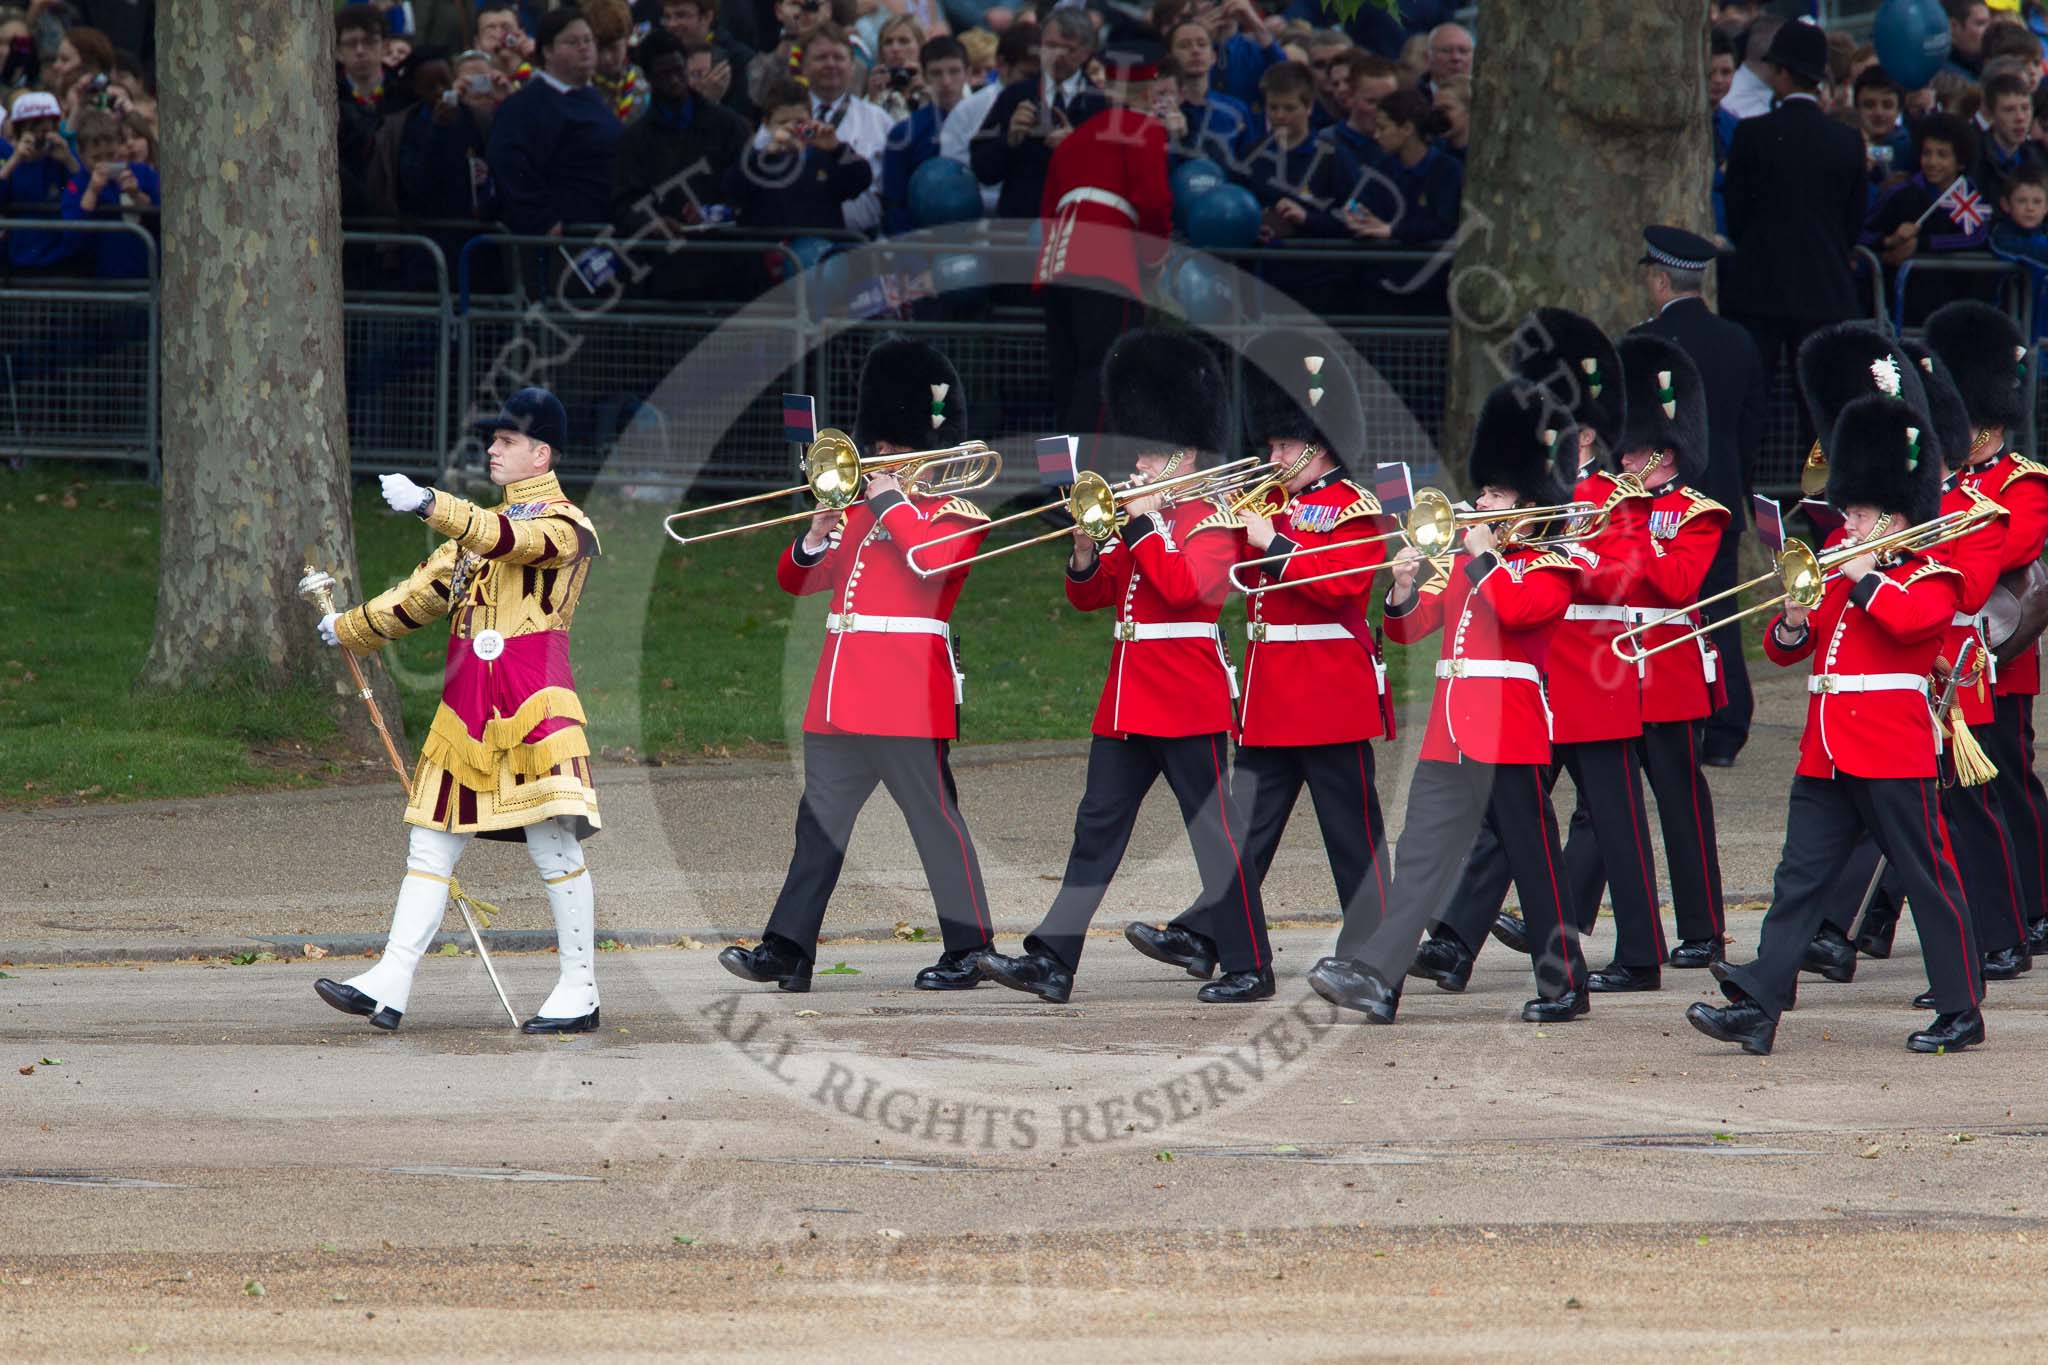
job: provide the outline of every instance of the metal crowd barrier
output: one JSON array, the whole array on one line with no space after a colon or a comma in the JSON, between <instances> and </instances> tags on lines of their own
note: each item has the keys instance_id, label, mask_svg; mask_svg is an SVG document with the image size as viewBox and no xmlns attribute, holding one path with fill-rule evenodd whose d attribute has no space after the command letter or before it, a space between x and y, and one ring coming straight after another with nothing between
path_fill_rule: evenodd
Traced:
<instances>
[{"instance_id":1,"label":"metal crowd barrier","mask_svg":"<svg viewBox=\"0 0 2048 1365\"><path fill-rule=\"evenodd\" d=\"M89 460L112 459L143 465L153 481L159 474L159 267L156 240L145 227L123 220L31 218L0 218L0 232L75 234L87 239L80 246L94 247L96 238L128 237L141 248L145 275L130 279L46 276L9 277L0 287L0 456Z\"/></svg>"},{"instance_id":2,"label":"metal crowd barrier","mask_svg":"<svg viewBox=\"0 0 2048 1365\"><path fill-rule=\"evenodd\" d=\"M428 472L481 459L467 425L522 383L544 383L562 396L571 416L569 475L661 490L760 487L790 479L779 398L784 391L815 393L824 422L851 424L861 363L884 334L921 335L950 354L972 399L976 435L1010 449L1020 472L1030 468L1028 439L1064 424L1045 375L1043 322L995 277L1027 278L1038 247L1009 224L986 224L967 242L886 241L869 245L857 268L812 260L777 242L693 236L680 251L659 235L633 242L596 232L541 238L476 227L451 259L427 230L349 232L345 248L410 256L412 292L350 292L344 303L350 441L358 470ZM1175 249L1162 273L1162 301L1211 339L1237 398L1243 345L1266 328L1296 321L1328 327L1349 345L1378 460L1406 460L1420 479L1440 478L1441 421L1449 374L1449 322L1426 306L1448 272L1449 249L1289 246L1203 255ZM131 461L158 475L159 295L156 245L146 229L122 221L0 220L0 230L127 233L144 241L148 275L132 282L37 278L0 283L0 455ZM1886 326L1908 279L1938 272L1968 273L2012 294L2010 309L2031 337L2034 289L2020 266L1986 257L1919 258L1893 278L1864 250L1874 319ZM1804 455L1803 422L1787 365L1769 399L1758 491L1792 493ZM885 279L907 280L923 272L949 287L939 298L858 317ZM780 293L755 297L772 270L788 282Z\"/></svg>"}]
</instances>

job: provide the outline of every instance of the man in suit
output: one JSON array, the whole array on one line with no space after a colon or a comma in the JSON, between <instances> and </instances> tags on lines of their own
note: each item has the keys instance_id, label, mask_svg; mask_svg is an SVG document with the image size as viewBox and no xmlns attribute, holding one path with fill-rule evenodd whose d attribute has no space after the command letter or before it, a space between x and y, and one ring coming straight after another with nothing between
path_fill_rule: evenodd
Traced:
<instances>
[{"instance_id":1,"label":"man in suit","mask_svg":"<svg viewBox=\"0 0 2048 1365\"><path fill-rule=\"evenodd\" d=\"M1676 227L1652 226L1644 229L1646 252L1640 261L1645 289L1658 312L1635 330L1672 340L1693 360L1703 380L1708 417L1708 463L1698 485L1703 493L1731 511L1717 555L1701 589L1703 597L1733 586L1763 428L1768 389L1764 363L1747 329L1715 315L1702 296L1705 271L1719 253L1710 241ZM1700 761L1710 766L1728 767L1746 740L1754 706L1743 656L1740 623L1724 625L1713 634L1728 699L1707 721ZM1722 619L1738 605L1730 600L1707 610L1710 619Z\"/></svg>"},{"instance_id":2,"label":"man in suit","mask_svg":"<svg viewBox=\"0 0 2048 1365\"><path fill-rule=\"evenodd\" d=\"M1866 210L1865 155L1857 128L1833 119L1820 108L1816 93L1827 75L1827 35L1804 21L1782 24L1764 55L1777 105L1771 112L1738 123L1731 143L1723 189L1727 235L1737 249L1723 270L1721 304L1726 315L1749 329L1762 356L1767 384L1777 375L1781 353L1789 364L1805 337L1821 326L1851 318L1860 308L1851 262ZM1802 410L1799 449L1807 449L1813 438Z\"/></svg>"},{"instance_id":3,"label":"man in suit","mask_svg":"<svg viewBox=\"0 0 2048 1365\"><path fill-rule=\"evenodd\" d=\"M1103 93L1088 81L1086 69L1096 46L1095 26L1083 8L1059 8L1048 15L1041 28L1039 75L1007 86L990 109L970 147L971 167L982 184L1000 186L995 217L1030 220L1039 217L1041 196L1053 151L1076 129L1107 105Z\"/></svg>"}]
</instances>

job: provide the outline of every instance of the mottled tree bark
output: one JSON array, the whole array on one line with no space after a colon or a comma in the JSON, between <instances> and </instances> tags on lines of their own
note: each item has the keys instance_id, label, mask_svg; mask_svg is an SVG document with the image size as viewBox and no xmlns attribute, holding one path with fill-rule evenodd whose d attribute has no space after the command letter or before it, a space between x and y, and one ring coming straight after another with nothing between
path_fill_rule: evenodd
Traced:
<instances>
[{"instance_id":1,"label":"mottled tree bark","mask_svg":"<svg viewBox=\"0 0 2048 1365\"><path fill-rule=\"evenodd\" d=\"M1461 469L1472 423L1484 395L1508 373L1506 341L1518 323L1536 306L1561 306L1583 313L1616 336L1649 315L1650 305L1637 276L1642 227L1653 222L1681 226L1711 236L1712 136L1705 91L1708 9L1700 0L1581 0L1571 4L1484 4L1479 11L1470 158L1459 244L1451 278L1453 324L1450 395L1444 438L1446 463Z\"/></svg>"},{"instance_id":2,"label":"mottled tree bark","mask_svg":"<svg viewBox=\"0 0 2048 1365\"><path fill-rule=\"evenodd\" d=\"M162 329L163 532L156 627L144 685L186 689L253 675L280 684L311 679L335 687L335 719L368 751L374 745L338 660L316 637L314 611L294 590L309 562L336 574L341 604L360 600L349 500L332 7L330 0L166 0L158 47L163 100ZM393 726L399 717L382 669L373 672Z\"/></svg>"}]
</instances>

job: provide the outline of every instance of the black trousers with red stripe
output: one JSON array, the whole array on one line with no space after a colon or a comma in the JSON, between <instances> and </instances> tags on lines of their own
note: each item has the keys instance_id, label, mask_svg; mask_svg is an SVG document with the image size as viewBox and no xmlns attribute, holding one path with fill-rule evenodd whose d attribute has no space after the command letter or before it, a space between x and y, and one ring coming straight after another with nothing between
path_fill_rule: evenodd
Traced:
<instances>
[{"instance_id":1,"label":"black trousers with red stripe","mask_svg":"<svg viewBox=\"0 0 2048 1365\"><path fill-rule=\"evenodd\" d=\"M1562 856L1545 767L1533 764L1496 765L1474 762L1451 763L1419 761L1411 785L1386 918L1355 952L1343 954L1398 988L1413 959L1424 928L1443 919L1458 891L1459 875L1483 824L1491 824L1524 909L1538 993L1548 999L1585 987L1586 971L1576 928L1565 911Z\"/></svg>"},{"instance_id":2,"label":"black trousers with red stripe","mask_svg":"<svg viewBox=\"0 0 2048 1365\"><path fill-rule=\"evenodd\" d=\"M1114 340L1143 322L1144 307L1112 286L1080 287L1050 283L1040 291L1046 329L1046 354L1050 394L1063 431L1079 436L1103 432L1106 424L1105 399L1102 389L1102 364Z\"/></svg>"},{"instance_id":3,"label":"black trousers with red stripe","mask_svg":"<svg viewBox=\"0 0 2048 1365\"><path fill-rule=\"evenodd\" d=\"M2048 797L2034 768L2034 696L2010 695L1996 697L1993 723L1975 730L2000 775L1992 782L1993 796L2003 814L2018 866L2022 915L2030 922L2048 915Z\"/></svg>"},{"instance_id":4,"label":"black trousers with red stripe","mask_svg":"<svg viewBox=\"0 0 2048 1365\"><path fill-rule=\"evenodd\" d=\"M1969 787L1951 785L1940 788L1940 806L1954 861L1964 886L1979 950L1986 954L2017 946L2026 934L2020 910L2020 887L2016 857L1990 784ZM1874 840L1862 839L1830 895L1825 920L1846 934L1869 886L1879 856ZM1904 893L1898 873L1889 867L1874 903L1897 907Z\"/></svg>"},{"instance_id":5,"label":"black trousers with red stripe","mask_svg":"<svg viewBox=\"0 0 2048 1365\"><path fill-rule=\"evenodd\" d=\"M1643 795L1641 761L1632 739L1557 744L1549 779L1553 784L1559 767L1570 773L1577 790L1578 811L1585 811L1593 837L1565 849L1566 902L1581 933L1589 930L1598 912L1600 881L1610 880L1617 935L1614 962L1621 966L1659 968L1667 955L1656 894L1656 874ZM1499 835L1490 825L1476 840L1452 905L1439 924L1477 953L1504 901L1510 878Z\"/></svg>"},{"instance_id":6,"label":"black trousers with red stripe","mask_svg":"<svg viewBox=\"0 0 2048 1365\"><path fill-rule=\"evenodd\" d=\"M1220 733L1170 738L1133 735L1123 738L1095 736L1090 749L1085 791L1075 818L1075 835L1060 890L1042 922L1025 940L1026 951L1051 956L1071 970L1077 968L1088 928L1125 853L1143 800L1162 775L1179 803L1201 879L1202 893L1195 909L1226 973L1269 969L1273 958L1257 878L1245 850L1247 829L1230 791L1228 737Z\"/></svg>"},{"instance_id":7,"label":"black trousers with red stripe","mask_svg":"<svg viewBox=\"0 0 2048 1365\"><path fill-rule=\"evenodd\" d=\"M1912 911L1937 1009L1944 1013L1974 1008L1983 995L1980 956L1962 882L1943 851L1938 782L1932 778L1861 778L1840 774L1833 778L1794 777L1788 805L1785 842L1755 961L1725 970L1724 982L1755 1001L1772 1019L1778 1017L1794 987L1807 948L1821 924L1861 835L1867 832L1896 871Z\"/></svg>"},{"instance_id":8,"label":"black trousers with red stripe","mask_svg":"<svg viewBox=\"0 0 2048 1365\"><path fill-rule=\"evenodd\" d=\"M886 787L906 819L936 905L945 950L961 951L984 946L991 940L990 912L978 856L959 805L945 739L807 733L804 737L805 774L791 862L765 932L789 941L812 957L830 898L842 872L848 842L860 812L878 784Z\"/></svg>"},{"instance_id":9,"label":"black trousers with red stripe","mask_svg":"<svg viewBox=\"0 0 2048 1365\"><path fill-rule=\"evenodd\" d=\"M1686 941L1720 938L1726 925L1712 796L1700 764L1700 721L1677 722L1646 722L1639 748L1641 766L1656 799L1679 939ZM1573 874L1572 905L1583 931L1591 926L1607 884L1605 868L1595 857L1589 880L1581 880L1588 850L1597 850L1590 806L1581 800L1569 820L1566 848L1567 865Z\"/></svg>"},{"instance_id":10,"label":"black trousers with red stripe","mask_svg":"<svg viewBox=\"0 0 2048 1365\"><path fill-rule=\"evenodd\" d=\"M1243 855L1255 884L1262 886L1304 784L1309 790L1344 917L1337 952L1347 957L1346 943L1362 944L1384 916L1391 875L1381 809L1377 798L1374 757L1368 740L1347 743L1297 746L1239 746L1232 775L1232 798L1247 817ZM1176 926L1212 938L1213 910L1198 903L1173 921Z\"/></svg>"}]
</instances>

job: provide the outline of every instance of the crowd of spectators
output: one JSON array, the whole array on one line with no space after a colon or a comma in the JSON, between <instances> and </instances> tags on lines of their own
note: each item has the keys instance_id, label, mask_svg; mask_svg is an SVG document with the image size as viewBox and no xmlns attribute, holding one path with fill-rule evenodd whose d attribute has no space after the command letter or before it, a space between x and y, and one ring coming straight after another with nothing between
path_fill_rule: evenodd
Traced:
<instances>
[{"instance_id":1,"label":"crowd of spectators","mask_svg":"<svg viewBox=\"0 0 2048 1365\"><path fill-rule=\"evenodd\" d=\"M151 0L34 0L25 7L0 5L0 205L0 217L127 221L153 227L161 196L157 172L157 105L150 71L154 60L154 5ZM4 251L9 275L132 278L147 274L148 247L132 233L20 229L7 233Z\"/></svg>"},{"instance_id":2,"label":"crowd of spectators","mask_svg":"<svg viewBox=\"0 0 2048 1365\"><path fill-rule=\"evenodd\" d=\"M1996 256L2025 263L2035 276L2037 294L2048 304L2048 239L2041 230L2048 199L2048 92L2041 83L2048 50L2048 14L2034 1L1994 9L1981 0L1943 0L1950 28L1951 56L1930 82L1910 91L1880 64L1876 49L1839 33L1827 34L1827 72L1812 93L1825 113L1857 130L1863 145L1867 194L1859 242L1881 261L1887 299L1896 319L1910 326L1942 303L1959 296L1995 297L2000 281L1986 273L1914 268L1942 258L1986 260ZM1728 230L1721 180L1737 124L1767 112L1774 102L1764 55L1783 22L1755 4L1717 4L1707 83L1714 112L1717 227ZM2036 326L2048 330L2048 310L2036 305ZM1866 289L1871 272L1866 261L1859 267Z\"/></svg>"},{"instance_id":3,"label":"crowd of spectators","mask_svg":"<svg viewBox=\"0 0 2048 1365\"><path fill-rule=\"evenodd\" d=\"M989 5L970 0L602 0L550 7L532 0L476 0L467 31L443 5L342 4L335 15L344 219L356 227L402 220L453 245L490 224L524 235L690 241L691 235L847 241L904 234L931 225L917 172L933 159L958 163L987 219L1038 220L1047 165L1064 138L1105 108L1101 59L1120 38L1140 32L1166 49L1148 111L1167 127L1169 170L1201 158L1257 198L1261 243L1433 243L1455 233L1472 97L1473 36L1450 19L1450 4L1408 0L1398 21L1370 5L1346 28L1331 28L1318 0L1159 0L1148 14L1120 4ZM710 287L731 274L672 258L632 270L635 286L659 296Z\"/></svg>"}]
</instances>

